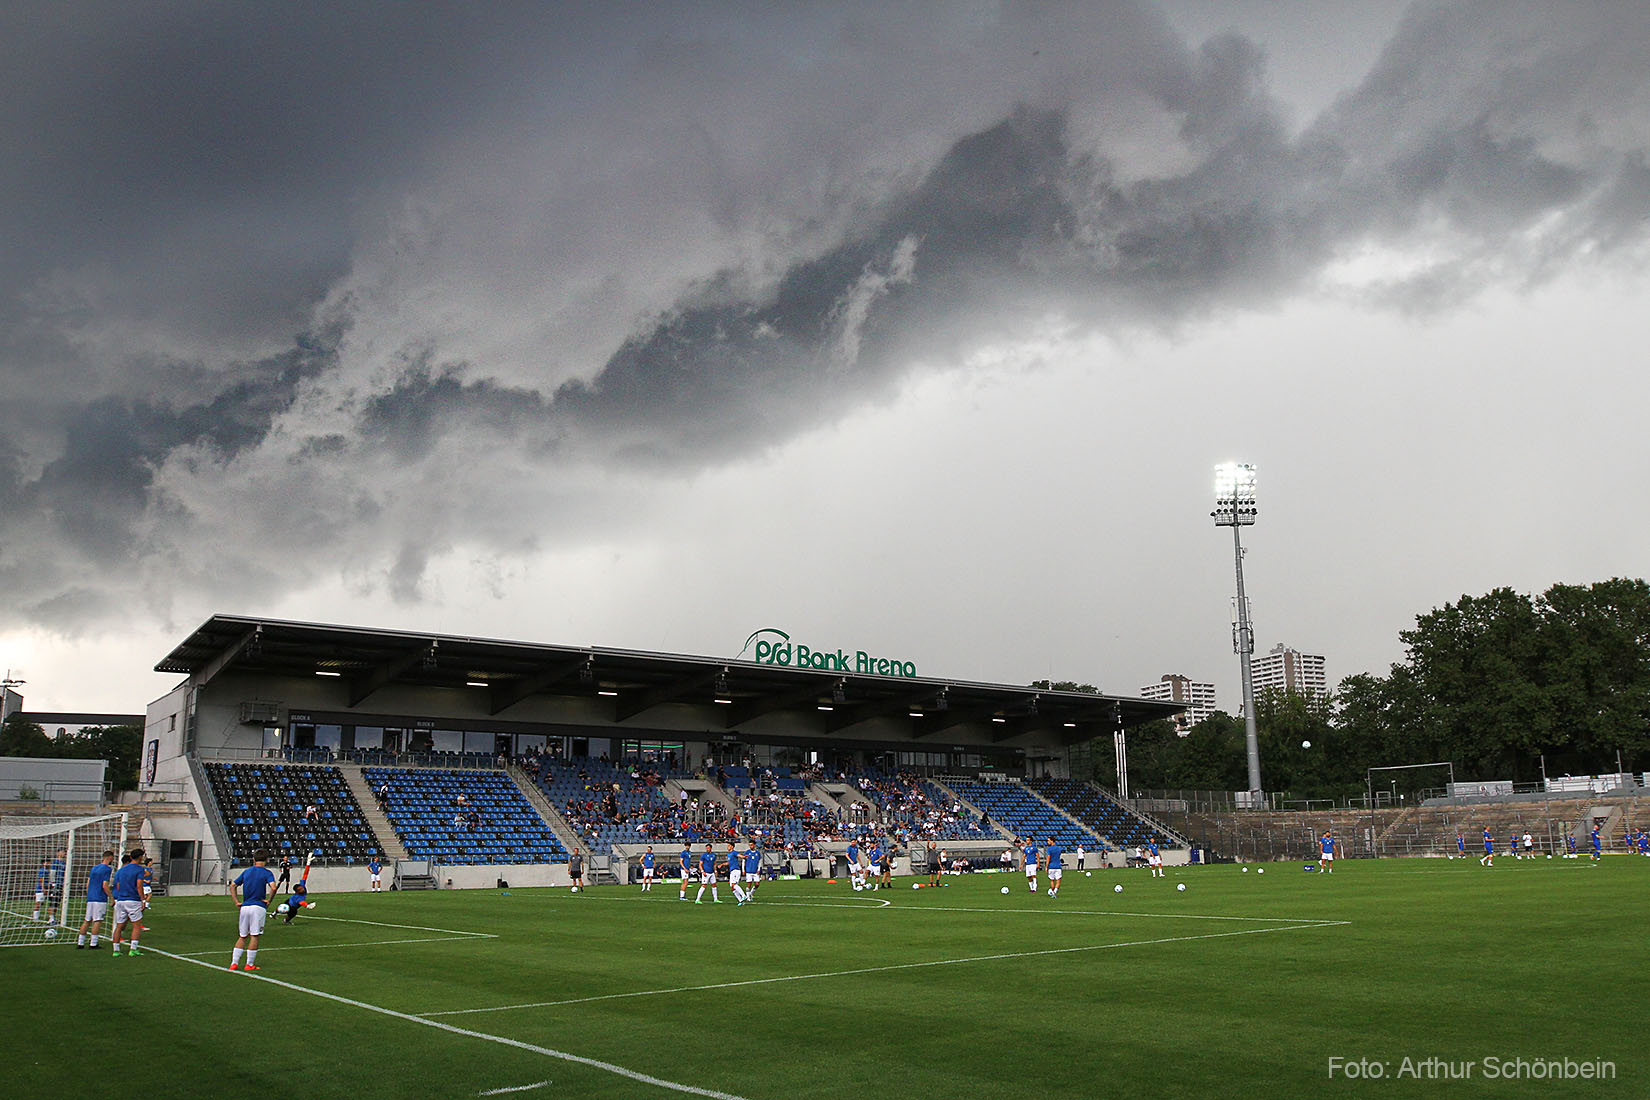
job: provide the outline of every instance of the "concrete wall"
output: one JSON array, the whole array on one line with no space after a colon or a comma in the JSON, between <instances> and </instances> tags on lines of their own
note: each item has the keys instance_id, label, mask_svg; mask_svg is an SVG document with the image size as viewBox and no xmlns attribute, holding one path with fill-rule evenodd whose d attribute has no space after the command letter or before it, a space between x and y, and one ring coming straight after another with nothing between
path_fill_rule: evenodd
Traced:
<instances>
[{"instance_id":1,"label":"concrete wall","mask_svg":"<svg viewBox=\"0 0 1650 1100\"><path fill-rule=\"evenodd\" d=\"M101 802L107 762L99 760L10 757L0 757L0 802L21 799L26 790L42 801Z\"/></svg>"}]
</instances>

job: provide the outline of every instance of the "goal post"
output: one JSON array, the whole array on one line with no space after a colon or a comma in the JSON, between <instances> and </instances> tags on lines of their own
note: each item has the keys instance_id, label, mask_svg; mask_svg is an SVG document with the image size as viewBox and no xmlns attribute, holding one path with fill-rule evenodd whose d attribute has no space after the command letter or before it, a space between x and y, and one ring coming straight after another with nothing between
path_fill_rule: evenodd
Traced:
<instances>
[{"instance_id":1,"label":"goal post","mask_svg":"<svg viewBox=\"0 0 1650 1100\"><path fill-rule=\"evenodd\" d=\"M124 813L80 818L0 817L0 947L40 945L73 940L62 932L84 915L90 871L101 860L103 851L123 852L129 840L128 816Z\"/></svg>"}]
</instances>

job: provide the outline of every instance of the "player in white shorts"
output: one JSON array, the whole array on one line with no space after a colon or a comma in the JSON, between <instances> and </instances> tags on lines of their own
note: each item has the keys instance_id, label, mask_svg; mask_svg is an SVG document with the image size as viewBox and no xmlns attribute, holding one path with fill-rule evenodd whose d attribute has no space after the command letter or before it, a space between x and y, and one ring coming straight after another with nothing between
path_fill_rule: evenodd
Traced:
<instances>
[{"instance_id":1,"label":"player in white shorts","mask_svg":"<svg viewBox=\"0 0 1650 1100\"><path fill-rule=\"evenodd\" d=\"M246 869L232 881L230 893L238 908L238 925L239 937L233 949L231 970L241 970L243 957L245 961L245 971L257 971L256 959L260 936L264 933L268 912L268 905L274 894L275 877L265 865L269 854L260 848L253 853L253 866Z\"/></svg>"},{"instance_id":2,"label":"player in white shorts","mask_svg":"<svg viewBox=\"0 0 1650 1100\"><path fill-rule=\"evenodd\" d=\"M735 843L729 841L726 855L730 888L741 905L745 899L745 894L740 884L742 880L742 862L737 852Z\"/></svg>"},{"instance_id":3,"label":"player in white shorts","mask_svg":"<svg viewBox=\"0 0 1650 1100\"><path fill-rule=\"evenodd\" d=\"M1037 892L1039 865L1039 857L1038 850L1034 843L1026 842L1023 847L1022 854L1023 867L1026 875L1028 889L1033 893Z\"/></svg>"},{"instance_id":4,"label":"player in white shorts","mask_svg":"<svg viewBox=\"0 0 1650 1100\"><path fill-rule=\"evenodd\" d=\"M655 858L653 847L649 845L641 859L642 892L649 892L653 885L655 869Z\"/></svg>"}]
</instances>

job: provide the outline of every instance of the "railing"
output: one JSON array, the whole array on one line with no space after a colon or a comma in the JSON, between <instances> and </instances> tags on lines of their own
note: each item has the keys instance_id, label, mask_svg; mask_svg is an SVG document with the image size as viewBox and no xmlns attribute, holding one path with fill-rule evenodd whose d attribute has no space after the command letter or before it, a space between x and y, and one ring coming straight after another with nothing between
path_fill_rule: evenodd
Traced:
<instances>
[{"instance_id":1,"label":"railing","mask_svg":"<svg viewBox=\"0 0 1650 1100\"><path fill-rule=\"evenodd\" d=\"M201 751L201 759L213 762L255 762L277 764L318 764L327 765L343 762L382 767L423 767L453 770L499 770L504 766L497 757L485 753L400 752L378 749L349 749L272 747L259 749L221 747Z\"/></svg>"}]
</instances>

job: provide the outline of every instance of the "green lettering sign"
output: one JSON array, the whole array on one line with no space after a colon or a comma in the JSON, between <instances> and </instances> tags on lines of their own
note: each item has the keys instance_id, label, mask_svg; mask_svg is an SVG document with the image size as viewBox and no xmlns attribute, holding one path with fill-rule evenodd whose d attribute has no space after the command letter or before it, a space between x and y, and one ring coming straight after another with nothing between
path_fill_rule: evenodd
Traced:
<instances>
[{"instance_id":1,"label":"green lettering sign","mask_svg":"<svg viewBox=\"0 0 1650 1100\"><path fill-rule=\"evenodd\" d=\"M828 649L793 641L791 635L776 628L762 628L749 635L738 656L743 657L748 650L754 662L779 666L883 676L915 677L918 673L914 662L875 656L862 649L849 652L841 648Z\"/></svg>"}]
</instances>

